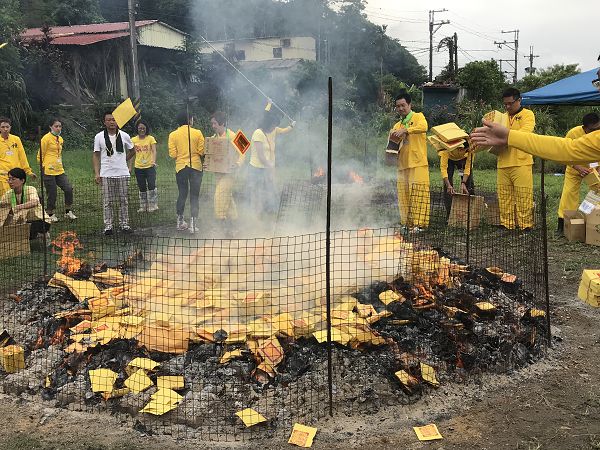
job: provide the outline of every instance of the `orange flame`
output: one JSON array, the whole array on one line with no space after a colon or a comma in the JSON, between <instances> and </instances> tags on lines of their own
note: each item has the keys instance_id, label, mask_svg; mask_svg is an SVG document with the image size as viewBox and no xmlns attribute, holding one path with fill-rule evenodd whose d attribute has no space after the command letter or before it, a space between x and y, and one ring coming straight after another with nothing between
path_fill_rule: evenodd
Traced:
<instances>
[{"instance_id":1,"label":"orange flame","mask_svg":"<svg viewBox=\"0 0 600 450\"><path fill-rule=\"evenodd\" d=\"M351 170L348 174L349 179L354 183L359 184L363 184L364 182L363 178L360 176L355 172Z\"/></svg>"},{"instance_id":2,"label":"orange flame","mask_svg":"<svg viewBox=\"0 0 600 450\"><path fill-rule=\"evenodd\" d=\"M325 172L323 168L324 167L319 167L315 172L313 175L313 177L318 178L323 177L325 176Z\"/></svg>"},{"instance_id":3,"label":"orange flame","mask_svg":"<svg viewBox=\"0 0 600 450\"><path fill-rule=\"evenodd\" d=\"M71 231L67 231L58 235L56 239L52 243L55 248L54 253L59 253L60 248L61 257L57 262L57 264L65 274L70 275L77 273L80 269L82 265L82 260L74 256L76 250L83 247L77 237L76 233Z\"/></svg>"},{"instance_id":4,"label":"orange flame","mask_svg":"<svg viewBox=\"0 0 600 450\"><path fill-rule=\"evenodd\" d=\"M64 326L60 326L50 340L50 345L62 344L64 342L65 338L65 331L66 327Z\"/></svg>"}]
</instances>

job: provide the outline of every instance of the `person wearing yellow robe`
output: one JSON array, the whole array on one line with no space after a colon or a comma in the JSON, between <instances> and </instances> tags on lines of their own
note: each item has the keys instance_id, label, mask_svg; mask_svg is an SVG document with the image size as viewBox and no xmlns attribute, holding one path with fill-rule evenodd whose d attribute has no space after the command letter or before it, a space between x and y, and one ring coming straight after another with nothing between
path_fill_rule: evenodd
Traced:
<instances>
[{"instance_id":1,"label":"person wearing yellow robe","mask_svg":"<svg viewBox=\"0 0 600 450\"><path fill-rule=\"evenodd\" d=\"M232 144L229 147L231 165L230 169L231 173L215 173L216 182L214 200L214 206L215 218L222 223L224 229L229 232L233 221L237 220L238 214L236 203L233 197L233 192L237 170L241 167L246 158L236 150ZM211 126L215 132L212 138L222 138L232 142L236 134L231 129L227 128L225 113L218 111L211 116Z\"/></svg>"},{"instance_id":2,"label":"person wearing yellow robe","mask_svg":"<svg viewBox=\"0 0 600 450\"><path fill-rule=\"evenodd\" d=\"M452 197L455 193L468 194L474 195L474 183L471 171L474 157L473 153L468 151L468 143L465 146L454 149L439 152L440 162L440 170L444 186L444 200L447 216L449 217L452 201ZM453 178L455 170L459 173L460 184L460 188L454 188Z\"/></svg>"},{"instance_id":3,"label":"person wearing yellow robe","mask_svg":"<svg viewBox=\"0 0 600 450\"><path fill-rule=\"evenodd\" d=\"M73 189L65 172L62 160L62 153L64 141L61 135L62 131L62 122L58 119L52 119L50 126L50 131L42 138L37 155L37 161L42 163L42 177L47 195L46 211L48 212L48 220L52 223L58 222L58 218L55 213L55 208L57 197L57 187L60 187L64 194L65 218L71 220L77 219L71 208L73 204Z\"/></svg>"},{"instance_id":4,"label":"person wearing yellow robe","mask_svg":"<svg viewBox=\"0 0 600 450\"><path fill-rule=\"evenodd\" d=\"M580 202L580 191L582 179L591 171L593 167L598 167L598 161L587 165L570 165L566 167L563 187L558 210L558 221L557 234L562 235L564 231L564 212L568 210L576 210ZM578 139L586 134L600 129L600 116L596 113L590 113L583 116L582 125L573 128L566 134L566 138L574 139Z\"/></svg>"},{"instance_id":5,"label":"person wearing yellow robe","mask_svg":"<svg viewBox=\"0 0 600 450\"><path fill-rule=\"evenodd\" d=\"M179 128L169 134L168 142L169 156L175 160L176 170L176 179L179 193L176 205L177 219L177 230L187 230L194 235L198 230L199 196L203 173L202 160L204 153L204 136L200 130L193 128L193 117L188 117L187 112L179 113L178 120ZM189 192L191 216L189 225L184 219L184 209Z\"/></svg>"},{"instance_id":6,"label":"person wearing yellow robe","mask_svg":"<svg viewBox=\"0 0 600 450\"><path fill-rule=\"evenodd\" d=\"M400 149L398 157L397 183L398 201L400 216L400 224L411 229L428 227L430 215L430 189L426 139L428 125L425 117L422 113L412 112L411 95L405 92L397 96L395 103L396 112L400 115L401 120L395 124L389 134L397 140L405 141Z\"/></svg>"},{"instance_id":7,"label":"person wearing yellow robe","mask_svg":"<svg viewBox=\"0 0 600 450\"><path fill-rule=\"evenodd\" d=\"M518 227L525 230L533 227L533 160L532 156L513 147L509 146L498 153L497 170L497 189L500 213L500 224L509 230ZM533 132L535 127L535 117L532 111L521 106L521 94L516 88L508 88L502 94L503 102L509 118L509 129L514 130L519 130L523 132Z\"/></svg>"},{"instance_id":8,"label":"person wearing yellow robe","mask_svg":"<svg viewBox=\"0 0 600 450\"><path fill-rule=\"evenodd\" d=\"M28 163L24 148L19 137L14 135L10 134L11 128L11 119L4 117L0 117L0 195L9 190L8 177L8 171L14 168L22 168L28 176L35 180L37 178Z\"/></svg>"}]
</instances>

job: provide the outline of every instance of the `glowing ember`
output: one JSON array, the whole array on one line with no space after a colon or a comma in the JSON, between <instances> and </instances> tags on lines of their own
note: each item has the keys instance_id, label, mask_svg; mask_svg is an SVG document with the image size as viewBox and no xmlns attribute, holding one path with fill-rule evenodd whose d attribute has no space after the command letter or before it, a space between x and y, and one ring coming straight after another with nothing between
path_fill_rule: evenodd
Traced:
<instances>
[{"instance_id":1,"label":"glowing ember","mask_svg":"<svg viewBox=\"0 0 600 450\"><path fill-rule=\"evenodd\" d=\"M348 174L348 178L354 183L359 184L363 184L364 182L363 178L360 176L355 172L351 170Z\"/></svg>"},{"instance_id":2,"label":"glowing ember","mask_svg":"<svg viewBox=\"0 0 600 450\"><path fill-rule=\"evenodd\" d=\"M315 172L313 175L313 177L318 178L324 177L325 176L325 172L323 168L324 167L319 167Z\"/></svg>"},{"instance_id":3,"label":"glowing ember","mask_svg":"<svg viewBox=\"0 0 600 450\"><path fill-rule=\"evenodd\" d=\"M53 252L61 254L61 258L57 261L57 264L64 274L71 275L76 273L81 269L82 263L81 259L77 258L74 256L76 249L83 248L77 237L76 233L71 231L66 231L57 236L57 237L52 243L54 247Z\"/></svg>"}]
</instances>

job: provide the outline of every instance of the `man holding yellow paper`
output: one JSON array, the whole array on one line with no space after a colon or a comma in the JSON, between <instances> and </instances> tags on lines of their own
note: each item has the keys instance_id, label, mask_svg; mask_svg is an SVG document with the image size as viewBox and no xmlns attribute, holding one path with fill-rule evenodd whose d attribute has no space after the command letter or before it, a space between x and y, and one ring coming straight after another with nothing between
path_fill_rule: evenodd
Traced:
<instances>
[{"instance_id":1,"label":"man holding yellow paper","mask_svg":"<svg viewBox=\"0 0 600 450\"><path fill-rule=\"evenodd\" d=\"M580 202L580 191L582 179L593 170L594 167L598 167L598 162L587 165L570 165L566 167L564 183L559 205L558 210L558 226L557 233L562 234L564 230L564 211L569 210L576 210ZM600 130L600 116L596 113L590 113L583 116L582 125L573 128L566 134L566 138L572 139L576 139L594 131ZM598 158L600 162L600 154Z\"/></svg>"},{"instance_id":2,"label":"man holding yellow paper","mask_svg":"<svg viewBox=\"0 0 600 450\"><path fill-rule=\"evenodd\" d=\"M429 226L430 192L426 137L428 126L425 116L421 113L413 113L411 105L412 100L410 95L405 92L397 96L395 104L396 111L400 116L401 120L395 124L390 133L390 137L400 140L404 140L404 144L401 148L398 157L397 187L400 216L400 224L410 228L423 228Z\"/></svg>"},{"instance_id":3,"label":"man holding yellow paper","mask_svg":"<svg viewBox=\"0 0 600 450\"><path fill-rule=\"evenodd\" d=\"M498 153L497 170L497 186L501 225L509 230L518 227L522 229L529 229L533 227L533 157L512 146L508 146ZM516 88L508 88L502 94L504 106L508 114L509 129L532 133L535 127L535 117L533 111L521 107L521 94Z\"/></svg>"}]
</instances>

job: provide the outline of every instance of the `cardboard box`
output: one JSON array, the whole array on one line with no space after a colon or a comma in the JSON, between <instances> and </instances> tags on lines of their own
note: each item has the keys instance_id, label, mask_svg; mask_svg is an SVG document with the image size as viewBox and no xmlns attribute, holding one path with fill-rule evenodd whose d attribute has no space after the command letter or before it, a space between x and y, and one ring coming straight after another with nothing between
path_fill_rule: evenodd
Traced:
<instances>
[{"instance_id":1,"label":"cardboard box","mask_svg":"<svg viewBox=\"0 0 600 450\"><path fill-rule=\"evenodd\" d=\"M585 218L586 235L585 240L585 244L600 246L600 193L596 193L590 190L579 207L578 211L582 213Z\"/></svg>"},{"instance_id":2,"label":"cardboard box","mask_svg":"<svg viewBox=\"0 0 600 450\"><path fill-rule=\"evenodd\" d=\"M216 138L210 137L205 139L205 154L204 167L206 171L220 173L230 173L232 170L232 166L236 160L235 159L237 153L227 138Z\"/></svg>"},{"instance_id":3,"label":"cardboard box","mask_svg":"<svg viewBox=\"0 0 600 450\"><path fill-rule=\"evenodd\" d=\"M592 168L590 173L583 178L583 180L591 190L596 190L600 189L600 176L598 173L596 168Z\"/></svg>"},{"instance_id":4,"label":"cardboard box","mask_svg":"<svg viewBox=\"0 0 600 450\"><path fill-rule=\"evenodd\" d=\"M483 215L484 205L484 198L481 196L471 196L464 194L454 194L452 197L452 204L448 221L448 226L453 226L457 227L473 229L479 227Z\"/></svg>"},{"instance_id":5,"label":"cardboard box","mask_svg":"<svg viewBox=\"0 0 600 450\"><path fill-rule=\"evenodd\" d=\"M24 224L0 226L0 259L4 259L24 255L28 255L30 252L30 243L29 239L30 229L30 224L26 223Z\"/></svg>"},{"instance_id":6,"label":"cardboard box","mask_svg":"<svg viewBox=\"0 0 600 450\"><path fill-rule=\"evenodd\" d=\"M569 242L585 242L586 236L586 231L585 218L583 214L579 211L575 211L566 210L564 213L564 235Z\"/></svg>"},{"instance_id":7,"label":"cardboard box","mask_svg":"<svg viewBox=\"0 0 600 450\"><path fill-rule=\"evenodd\" d=\"M595 270L584 270L582 274L581 280L578 291L578 297L583 301L595 307L600 307L600 269Z\"/></svg>"}]
</instances>

